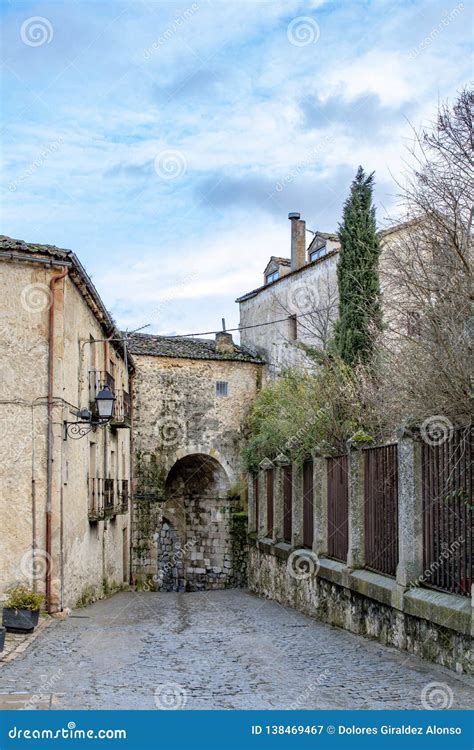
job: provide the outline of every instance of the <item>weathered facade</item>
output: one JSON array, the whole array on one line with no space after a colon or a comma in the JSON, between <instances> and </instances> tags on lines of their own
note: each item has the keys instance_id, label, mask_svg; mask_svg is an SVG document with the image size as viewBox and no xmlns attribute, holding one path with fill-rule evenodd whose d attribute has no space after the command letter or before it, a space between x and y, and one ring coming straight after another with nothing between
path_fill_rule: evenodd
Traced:
<instances>
[{"instance_id":1,"label":"weathered facade","mask_svg":"<svg viewBox=\"0 0 474 750\"><path fill-rule=\"evenodd\" d=\"M312 368L312 363L299 344L304 344L326 348L337 313L338 298L336 273L339 244L337 235L317 232L307 248L305 222L299 218L299 214L291 214L291 259L271 257L264 272L264 285L238 298L240 313L241 343L245 346L252 347L267 361L266 375L273 378L286 367Z\"/></svg>"},{"instance_id":2,"label":"weathered facade","mask_svg":"<svg viewBox=\"0 0 474 750\"><path fill-rule=\"evenodd\" d=\"M263 285L239 297L236 301L239 305L240 314L241 344L254 349L267 361L266 376L275 378L284 368L293 367L311 369L314 365L301 345L313 346L325 350L329 342L338 311L338 300L337 266L340 247L338 235L319 231L313 234L311 241L307 246L305 221L297 213L289 214L291 225L291 259L271 257L264 271ZM389 328L395 327L398 331L406 329L411 323L406 314L407 300L400 313L400 291L394 287L390 266L390 246L406 234L412 224L402 224L380 232L381 251L380 260L381 295L385 319Z\"/></svg>"},{"instance_id":3,"label":"weathered facade","mask_svg":"<svg viewBox=\"0 0 474 750\"><path fill-rule=\"evenodd\" d=\"M130 514L129 509L131 412L128 396L131 365L126 366L119 334L82 266L73 252L52 246L37 245L2 237L0 244L0 282L3 302L0 323L0 425L0 510L2 518L0 557L0 594L16 582L25 582L46 595L48 609L52 612L95 598L129 581ZM114 413L109 425L78 434L88 428L85 420L78 420L79 409L95 410L95 396L107 384L115 395Z\"/></svg>"},{"instance_id":4,"label":"weathered facade","mask_svg":"<svg viewBox=\"0 0 474 750\"><path fill-rule=\"evenodd\" d=\"M246 503L240 455L244 438L242 426L260 383L263 362L243 348L234 345L230 334L220 333L215 340L174 338L138 334L131 337L129 343L136 367L133 394L135 427L134 434L134 507L132 551L134 577L138 585L160 590L196 590L241 584L245 562L236 546L240 514Z\"/></svg>"}]
</instances>

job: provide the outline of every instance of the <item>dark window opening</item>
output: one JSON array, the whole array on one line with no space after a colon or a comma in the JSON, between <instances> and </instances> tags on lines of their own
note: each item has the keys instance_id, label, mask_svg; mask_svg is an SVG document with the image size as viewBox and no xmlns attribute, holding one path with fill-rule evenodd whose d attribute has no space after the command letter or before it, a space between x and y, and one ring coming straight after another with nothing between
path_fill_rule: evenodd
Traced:
<instances>
[{"instance_id":1,"label":"dark window opening","mask_svg":"<svg viewBox=\"0 0 474 750\"><path fill-rule=\"evenodd\" d=\"M217 381L216 384L216 395L219 396L228 396L228 382L226 381Z\"/></svg>"}]
</instances>

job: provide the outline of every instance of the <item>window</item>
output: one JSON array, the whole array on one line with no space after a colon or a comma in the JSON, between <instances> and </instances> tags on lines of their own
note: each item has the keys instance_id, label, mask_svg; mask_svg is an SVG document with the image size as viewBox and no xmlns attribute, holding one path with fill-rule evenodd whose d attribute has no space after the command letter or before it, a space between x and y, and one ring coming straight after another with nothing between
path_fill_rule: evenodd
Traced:
<instances>
[{"instance_id":1,"label":"window","mask_svg":"<svg viewBox=\"0 0 474 750\"><path fill-rule=\"evenodd\" d=\"M295 315L291 315L288 320L289 320L289 339L294 341L297 340L298 331L297 328L297 316Z\"/></svg>"},{"instance_id":2,"label":"window","mask_svg":"<svg viewBox=\"0 0 474 750\"><path fill-rule=\"evenodd\" d=\"M317 249L316 249L310 253L310 262L312 262L322 257L326 254L326 245L324 245Z\"/></svg>"},{"instance_id":3,"label":"window","mask_svg":"<svg viewBox=\"0 0 474 750\"><path fill-rule=\"evenodd\" d=\"M269 284L275 281L279 278L279 274L278 270L271 273L266 276L266 283Z\"/></svg>"},{"instance_id":4,"label":"window","mask_svg":"<svg viewBox=\"0 0 474 750\"><path fill-rule=\"evenodd\" d=\"M228 396L228 382L226 381L217 381L216 384L216 395L219 396Z\"/></svg>"}]
</instances>

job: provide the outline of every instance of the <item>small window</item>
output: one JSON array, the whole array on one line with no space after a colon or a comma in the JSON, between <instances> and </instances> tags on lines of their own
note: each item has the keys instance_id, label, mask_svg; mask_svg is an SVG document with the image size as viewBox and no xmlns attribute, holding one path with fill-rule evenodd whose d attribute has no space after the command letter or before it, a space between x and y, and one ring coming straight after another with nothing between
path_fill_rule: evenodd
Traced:
<instances>
[{"instance_id":1,"label":"small window","mask_svg":"<svg viewBox=\"0 0 474 750\"><path fill-rule=\"evenodd\" d=\"M297 340L298 333L297 320L297 316L292 314L289 318L289 339L293 341Z\"/></svg>"},{"instance_id":2,"label":"small window","mask_svg":"<svg viewBox=\"0 0 474 750\"><path fill-rule=\"evenodd\" d=\"M310 253L310 262L312 262L322 257L326 254L326 245L323 245L323 246L315 250Z\"/></svg>"},{"instance_id":3,"label":"small window","mask_svg":"<svg viewBox=\"0 0 474 750\"><path fill-rule=\"evenodd\" d=\"M271 273L266 276L266 283L269 284L275 281L279 278L279 274L278 270Z\"/></svg>"},{"instance_id":4,"label":"small window","mask_svg":"<svg viewBox=\"0 0 474 750\"><path fill-rule=\"evenodd\" d=\"M216 384L216 395L219 396L228 396L228 382L226 381L217 381Z\"/></svg>"}]
</instances>

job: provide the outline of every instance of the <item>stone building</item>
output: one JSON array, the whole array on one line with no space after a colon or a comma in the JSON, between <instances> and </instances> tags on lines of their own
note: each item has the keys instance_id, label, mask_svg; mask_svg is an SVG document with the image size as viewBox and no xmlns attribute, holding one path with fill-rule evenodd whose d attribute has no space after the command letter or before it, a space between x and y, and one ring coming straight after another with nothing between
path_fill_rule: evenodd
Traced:
<instances>
[{"instance_id":1,"label":"stone building","mask_svg":"<svg viewBox=\"0 0 474 750\"><path fill-rule=\"evenodd\" d=\"M338 310L337 264L340 246L337 234L316 231L308 245L306 238L307 231L305 222L298 213L290 213L291 229L291 258L271 257L264 271L262 285L238 298L242 345L255 349L267 361L266 376L273 377L288 367L312 368L312 362L306 355L300 344L325 349L329 341ZM411 223L405 223L380 232L381 250L380 263L382 300L385 316L392 324L396 319L396 327L410 325L405 312L400 313L399 293L390 283L390 247L401 239L411 227ZM412 318L417 317L414 310Z\"/></svg>"},{"instance_id":2,"label":"stone building","mask_svg":"<svg viewBox=\"0 0 474 750\"><path fill-rule=\"evenodd\" d=\"M264 271L263 285L239 297L241 340L242 345L253 347L265 358L268 364L267 374L272 378L287 366L306 367L312 366L304 351L296 344L301 343L325 348L328 342L338 303L336 269L339 246L338 235L320 232L316 232L308 246L306 242L306 225L297 212L289 215L291 222L291 259L271 257Z\"/></svg>"},{"instance_id":3,"label":"stone building","mask_svg":"<svg viewBox=\"0 0 474 750\"><path fill-rule=\"evenodd\" d=\"M242 551L235 548L239 512L245 504L241 457L244 437L243 423L260 384L263 361L245 347L234 345L230 333L220 332L214 340L137 334L130 337L128 345L136 366L133 391L134 421L134 510L132 552L134 577L139 585L161 590L198 590L239 584L242 578L240 566Z\"/></svg>"},{"instance_id":4,"label":"stone building","mask_svg":"<svg viewBox=\"0 0 474 750\"><path fill-rule=\"evenodd\" d=\"M74 252L53 246L32 244L2 236L0 240L0 282L2 298L0 325L0 512L2 517L0 555L0 594L16 582L25 582L45 594L49 612L95 598L130 580L130 512L129 508L131 411L129 379L134 368L130 359L126 362L122 340L91 281ZM114 396L112 419L97 425L97 396L100 392Z\"/></svg>"}]
</instances>

